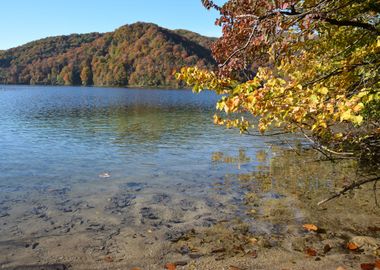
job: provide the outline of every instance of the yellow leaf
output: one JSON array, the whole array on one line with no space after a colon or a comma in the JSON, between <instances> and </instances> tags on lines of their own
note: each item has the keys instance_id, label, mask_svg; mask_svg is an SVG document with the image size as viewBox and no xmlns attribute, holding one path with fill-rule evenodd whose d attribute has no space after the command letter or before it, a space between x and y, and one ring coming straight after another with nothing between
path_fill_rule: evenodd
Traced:
<instances>
[{"instance_id":1,"label":"yellow leaf","mask_svg":"<svg viewBox=\"0 0 380 270\"><path fill-rule=\"evenodd\" d=\"M353 109L354 112L358 112L362 110L364 108L364 104L362 103L358 103Z\"/></svg>"},{"instance_id":2,"label":"yellow leaf","mask_svg":"<svg viewBox=\"0 0 380 270\"><path fill-rule=\"evenodd\" d=\"M353 124L354 123L358 125L361 125L363 121L363 116L359 115L358 116L352 117Z\"/></svg>"},{"instance_id":3,"label":"yellow leaf","mask_svg":"<svg viewBox=\"0 0 380 270\"><path fill-rule=\"evenodd\" d=\"M311 94L310 99L313 103L317 103L318 101L318 97L316 95L312 95Z\"/></svg>"},{"instance_id":4,"label":"yellow leaf","mask_svg":"<svg viewBox=\"0 0 380 270\"><path fill-rule=\"evenodd\" d=\"M348 110L341 114L340 119L340 121L348 120L351 119L352 115L351 114L351 109Z\"/></svg>"},{"instance_id":5,"label":"yellow leaf","mask_svg":"<svg viewBox=\"0 0 380 270\"><path fill-rule=\"evenodd\" d=\"M321 88L317 91L323 95L325 95L329 92L328 88L324 87Z\"/></svg>"}]
</instances>

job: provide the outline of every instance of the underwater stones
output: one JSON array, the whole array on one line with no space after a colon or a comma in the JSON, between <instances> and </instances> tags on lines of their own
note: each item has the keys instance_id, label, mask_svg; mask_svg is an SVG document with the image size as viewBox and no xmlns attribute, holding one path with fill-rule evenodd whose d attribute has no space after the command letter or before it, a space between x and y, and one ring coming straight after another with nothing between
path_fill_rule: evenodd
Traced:
<instances>
[{"instance_id":1,"label":"underwater stones","mask_svg":"<svg viewBox=\"0 0 380 270\"><path fill-rule=\"evenodd\" d=\"M148 219L155 220L159 219L158 215L156 214L152 208L148 207L143 207L142 209L141 207L140 214L141 214L143 218Z\"/></svg>"},{"instance_id":2,"label":"underwater stones","mask_svg":"<svg viewBox=\"0 0 380 270\"><path fill-rule=\"evenodd\" d=\"M125 208L130 206L134 204L134 200L136 197L135 195L131 194L118 194L109 199L110 202L109 204L105 209L110 211L113 213L119 213Z\"/></svg>"},{"instance_id":3,"label":"underwater stones","mask_svg":"<svg viewBox=\"0 0 380 270\"><path fill-rule=\"evenodd\" d=\"M161 193L153 195L152 199L152 203L157 204L165 204L170 202L171 201L171 197L167 194L163 193Z\"/></svg>"},{"instance_id":4,"label":"underwater stones","mask_svg":"<svg viewBox=\"0 0 380 270\"><path fill-rule=\"evenodd\" d=\"M124 183L120 185L119 186L120 189L124 191L133 192L138 192L142 190L145 186L147 184L135 182L127 182L129 183Z\"/></svg>"}]
</instances>

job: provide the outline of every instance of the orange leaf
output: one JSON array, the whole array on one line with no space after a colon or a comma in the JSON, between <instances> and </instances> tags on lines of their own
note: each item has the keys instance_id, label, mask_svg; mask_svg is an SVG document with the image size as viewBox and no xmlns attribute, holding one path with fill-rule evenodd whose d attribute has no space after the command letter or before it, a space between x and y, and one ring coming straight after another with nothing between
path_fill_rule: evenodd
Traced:
<instances>
[{"instance_id":1,"label":"orange leaf","mask_svg":"<svg viewBox=\"0 0 380 270\"><path fill-rule=\"evenodd\" d=\"M362 270L374 270L375 266L375 264L369 263L362 263L360 266Z\"/></svg>"},{"instance_id":2,"label":"orange leaf","mask_svg":"<svg viewBox=\"0 0 380 270\"><path fill-rule=\"evenodd\" d=\"M309 231L318 231L318 227L316 225L312 224L305 224L304 223L303 228Z\"/></svg>"},{"instance_id":3,"label":"orange leaf","mask_svg":"<svg viewBox=\"0 0 380 270\"><path fill-rule=\"evenodd\" d=\"M165 265L165 269L172 270L176 270L176 265L172 263L168 263Z\"/></svg>"},{"instance_id":4,"label":"orange leaf","mask_svg":"<svg viewBox=\"0 0 380 270\"><path fill-rule=\"evenodd\" d=\"M344 267L340 266L335 270L346 270Z\"/></svg>"},{"instance_id":5,"label":"orange leaf","mask_svg":"<svg viewBox=\"0 0 380 270\"><path fill-rule=\"evenodd\" d=\"M354 251L358 249L359 248L355 243L351 242L350 242L348 243L347 244L347 248L350 250Z\"/></svg>"},{"instance_id":6,"label":"orange leaf","mask_svg":"<svg viewBox=\"0 0 380 270\"><path fill-rule=\"evenodd\" d=\"M375 263L375 267L379 269L380 269L380 260L376 260Z\"/></svg>"},{"instance_id":7,"label":"orange leaf","mask_svg":"<svg viewBox=\"0 0 380 270\"><path fill-rule=\"evenodd\" d=\"M307 248L305 251L306 254L310 256L317 256L317 251L315 249L311 248Z\"/></svg>"}]
</instances>

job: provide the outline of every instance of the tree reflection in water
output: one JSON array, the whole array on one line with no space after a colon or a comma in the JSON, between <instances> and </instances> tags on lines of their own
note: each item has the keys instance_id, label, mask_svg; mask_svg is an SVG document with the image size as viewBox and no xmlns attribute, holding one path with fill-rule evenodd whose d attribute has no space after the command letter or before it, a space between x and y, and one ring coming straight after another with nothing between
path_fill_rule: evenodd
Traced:
<instances>
[{"instance_id":1,"label":"tree reflection in water","mask_svg":"<svg viewBox=\"0 0 380 270\"><path fill-rule=\"evenodd\" d=\"M373 230L375 224L380 225L380 208L375 206L372 186L364 186L323 206L317 206L317 202L359 177L359 171L358 164L352 160L327 161L315 151L306 149L299 146L292 150L286 149L280 146L273 146L267 150L261 150L256 153L255 164L248 173L228 174L214 183L214 190L226 196L233 194L234 199L228 207L235 212L235 218L224 220L209 228L191 233L186 245L201 247L205 253L209 250L223 251L220 256L228 256L245 255L264 248L278 248L287 250L291 252L304 252L310 246L323 253L327 245L335 248L334 252L347 252L345 244L351 238L356 236L365 237L379 237L378 232ZM227 155L221 152L215 152L211 158L214 165L229 163L240 168L251 161L242 148L236 156ZM305 223L316 224L321 230L317 233L311 234L302 228ZM368 253L374 255L380 253L379 245L368 245Z\"/></svg>"}]
</instances>

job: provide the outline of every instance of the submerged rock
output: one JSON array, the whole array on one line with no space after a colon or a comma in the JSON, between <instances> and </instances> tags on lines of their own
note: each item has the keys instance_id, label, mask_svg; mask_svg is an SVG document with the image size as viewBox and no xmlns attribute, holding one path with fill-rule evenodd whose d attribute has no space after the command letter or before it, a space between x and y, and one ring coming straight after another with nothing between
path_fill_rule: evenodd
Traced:
<instances>
[{"instance_id":1,"label":"submerged rock","mask_svg":"<svg viewBox=\"0 0 380 270\"><path fill-rule=\"evenodd\" d=\"M374 237L362 236L356 236L352 238L351 237L350 243L354 243L357 247L366 251L372 251L380 248L380 239L372 238Z\"/></svg>"},{"instance_id":2,"label":"submerged rock","mask_svg":"<svg viewBox=\"0 0 380 270\"><path fill-rule=\"evenodd\" d=\"M134 204L134 200L136 197L135 195L131 194L118 194L111 198L110 201L109 205L106 208L106 210L111 210L112 213L119 212L123 210L125 208Z\"/></svg>"},{"instance_id":3,"label":"submerged rock","mask_svg":"<svg viewBox=\"0 0 380 270\"><path fill-rule=\"evenodd\" d=\"M148 207L144 207L142 208L141 208L140 212L143 218L150 219L154 220L159 219L158 215L156 214L152 208Z\"/></svg>"}]
</instances>

